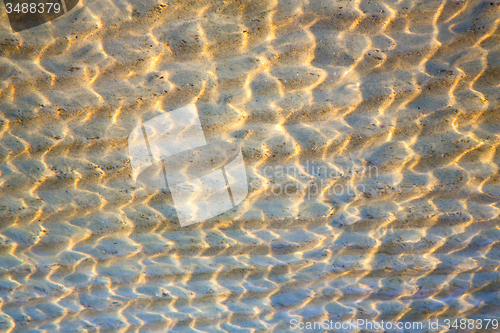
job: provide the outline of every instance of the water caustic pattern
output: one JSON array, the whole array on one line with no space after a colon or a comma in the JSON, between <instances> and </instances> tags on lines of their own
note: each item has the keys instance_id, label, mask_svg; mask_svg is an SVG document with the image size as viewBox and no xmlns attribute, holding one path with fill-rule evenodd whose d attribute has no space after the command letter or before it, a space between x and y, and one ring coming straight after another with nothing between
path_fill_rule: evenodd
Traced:
<instances>
[{"instance_id":1,"label":"water caustic pattern","mask_svg":"<svg viewBox=\"0 0 500 333\"><path fill-rule=\"evenodd\" d=\"M499 3L495 1L212 1L103 1L82 1L72 11L44 25L18 33L12 32L6 13L2 15L0 30L0 321L1 332L289 332L292 318L306 322L357 319L415 321L437 318L498 318L500 235L499 224L500 62ZM235 208L202 223L181 227L168 190L149 191L134 181L127 149L128 136L134 128L163 113L195 103L206 138L215 138L241 145L249 183L248 198Z\"/></svg>"}]
</instances>

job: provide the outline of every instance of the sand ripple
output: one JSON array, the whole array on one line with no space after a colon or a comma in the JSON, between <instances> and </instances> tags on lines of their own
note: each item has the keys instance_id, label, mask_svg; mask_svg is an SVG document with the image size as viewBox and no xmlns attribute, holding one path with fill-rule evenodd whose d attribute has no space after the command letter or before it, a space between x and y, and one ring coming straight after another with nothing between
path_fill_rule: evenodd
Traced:
<instances>
[{"instance_id":1,"label":"sand ripple","mask_svg":"<svg viewBox=\"0 0 500 333\"><path fill-rule=\"evenodd\" d=\"M157 332L174 331L246 332L287 331L291 318L306 321L364 319L401 321L454 318L498 318L500 179L498 175L500 134L500 51L498 2L472 1L170 1L82 1L72 12L52 22L18 34L12 33L5 14L0 24L0 328L6 332ZM250 183L250 197L236 209L203 223L180 228L169 193L147 191L132 180L126 137L140 122L189 103L196 103L206 134L241 144Z\"/></svg>"}]
</instances>

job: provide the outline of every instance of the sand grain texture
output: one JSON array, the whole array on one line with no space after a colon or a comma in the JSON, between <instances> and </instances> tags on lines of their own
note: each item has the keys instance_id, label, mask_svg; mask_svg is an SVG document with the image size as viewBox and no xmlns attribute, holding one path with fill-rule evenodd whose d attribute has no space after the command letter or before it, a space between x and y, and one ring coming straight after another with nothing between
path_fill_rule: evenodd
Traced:
<instances>
[{"instance_id":1,"label":"sand grain texture","mask_svg":"<svg viewBox=\"0 0 500 333\"><path fill-rule=\"evenodd\" d=\"M499 2L482 1L213 1L82 1L72 12L47 24L15 34L2 11L0 29L0 332L287 332L292 319L307 321L359 319L417 321L439 318L498 318L500 241L499 221L500 65ZM127 147L127 135L140 123L189 103L196 103L206 135L240 144L244 155L250 187L249 198L235 209L203 223L180 228L170 195L164 191L151 192L133 181Z\"/></svg>"}]
</instances>

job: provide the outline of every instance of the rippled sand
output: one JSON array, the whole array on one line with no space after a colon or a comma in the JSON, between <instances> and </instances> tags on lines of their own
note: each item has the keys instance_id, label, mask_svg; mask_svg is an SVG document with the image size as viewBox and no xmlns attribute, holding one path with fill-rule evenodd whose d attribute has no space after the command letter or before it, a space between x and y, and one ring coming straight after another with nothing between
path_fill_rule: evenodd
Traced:
<instances>
[{"instance_id":1,"label":"rippled sand","mask_svg":"<svg viewBox=\"0 0 500 333\"><path fill-rule=\"evenodd\" d=\"M168 1L83 1L70 13L50 23L19 33L12 33L3 9L0 24L0 320L1 332L285 332L293 319L308 321L361 319L413 321L440 318L499 318L499 221L500 65L499 2L477 1ZM239 207L204 223L180 227L169 193L148 191L133 181L127 149L127 135L141 122L190 103L196 103L206 134L238 143L242 147L250 185L249 197Z\"/></svg>"}]
</instances>

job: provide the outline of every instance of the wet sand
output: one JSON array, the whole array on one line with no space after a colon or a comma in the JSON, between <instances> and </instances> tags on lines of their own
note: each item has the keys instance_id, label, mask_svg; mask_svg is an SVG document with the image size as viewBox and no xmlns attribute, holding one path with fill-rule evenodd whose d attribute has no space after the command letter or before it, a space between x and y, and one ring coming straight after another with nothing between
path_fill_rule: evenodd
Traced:
<instances>
[{"instance_id":1,"label":"wet sand","mask_svg":"<svg viewBox=\"0 0 500 333\"><path fill-rule=\"evenodd\" d=\"M0 332L298 332L289 326L292 319L305 322L357 320L424 321L431 319L498 318L500 239L499 221L500 65L499 2L484 1L216 1L82 1L74 10L50 23L14 34L2 8L0 31ZM181 227L168 191L151 191L134 182L127 147L128 134L137 126L161 114L194 102L206 135L237 143L242 150L249 182L249 197L236 208L203 223Z\"/></svg>"}]
</instances>

